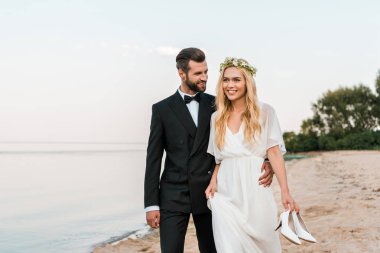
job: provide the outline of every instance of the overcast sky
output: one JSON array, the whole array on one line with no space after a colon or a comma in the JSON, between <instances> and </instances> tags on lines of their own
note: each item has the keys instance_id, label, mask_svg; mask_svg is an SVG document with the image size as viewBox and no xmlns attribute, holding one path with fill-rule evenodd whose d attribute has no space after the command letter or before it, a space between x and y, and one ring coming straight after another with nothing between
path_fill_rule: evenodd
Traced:
<instances>
[{"instance_id":1,"label":"overcast sky","mask_svg":"<svg viewBox=\"0 0 380 253\"><path fill-rule=\"evenodd\" d=\"M372 88L380 63L380 1L373 0L347 1L322 0L318 1L293 0L285 1L258 1L254 0L218 1L137 1L86 1L82 0L62 1L0 1L0 141L75 141L108 142L147 142L152 104L174 93L180 83L175 66L175 56L182 47L200 47L206 52L209 71L208 93L214 94L219 66L226 56L244 57L258 69L256 81L260 100L267 102L276 109L283 131L299 131L302 120L311 116L311 103L329 89L362 83Z\"/></svg>"}]
</instances>

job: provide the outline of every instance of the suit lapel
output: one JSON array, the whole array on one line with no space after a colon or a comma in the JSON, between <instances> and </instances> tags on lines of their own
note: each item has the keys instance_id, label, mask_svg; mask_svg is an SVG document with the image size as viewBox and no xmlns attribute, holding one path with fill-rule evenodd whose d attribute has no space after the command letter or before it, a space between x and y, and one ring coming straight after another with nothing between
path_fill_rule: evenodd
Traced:
<instances>
[{"instance_id":1,"label":"suit lapel","mask_svg":"<svg viewBox=\"0 0 380 253\"><path fill-rule=\"evenodd\" d=\"M185 103L178 91L171 97L169 101L169 105L171 109L172 109L176 116L184 127L190 134L195 139L197 131L197 128Z\"/></svg>"},{"instance_id":2,"label":"suit lapel","mask_svg":"<svg viewBox=\"0 0 380 253\"><path fill-rule=\"evenodd\" d=\"M202 92L199 106L198 119L198 130L197 130L195 139L193 147L190 155L194 154L205 136L206 130L207 130L209 125L210 125L210 120L212 112L212 110L210 102L204 94Z\"/></svg>"}]
</instances>

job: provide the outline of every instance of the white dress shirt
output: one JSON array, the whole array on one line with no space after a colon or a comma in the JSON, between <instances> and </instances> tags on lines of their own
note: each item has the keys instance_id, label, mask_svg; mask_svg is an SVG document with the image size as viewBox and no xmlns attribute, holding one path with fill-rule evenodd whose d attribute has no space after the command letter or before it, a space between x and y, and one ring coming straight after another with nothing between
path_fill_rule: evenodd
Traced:
<instances>
[{"instance_id":1,"label":"white dress shirt","mask_svg":"<svg viewBox=\"0 0 380 253\"><path fill-rule=\"evenodd\" d=\"M196 100L192 100L191 102L186 104L187 108L188 108L192 118L196 126L198 126L198 118L199 104ZM160 210L159 206L149 206L145 208L145 212L153 211L156 210ZM179 87L178 91L182 98L183 100L184 98L184 96L187 95L191 97L193 97L197 94L192 95L182 92L180 88Z\"/></svg>"},{"instance_id":2,"label":"white dress shirt","mask_svg":"<svg viewBox=\"0 0 380 253\"><path fill-rule=\"evenodd\" d=\"M198 126L198 119L199 103L195 100L193 99L191 102L186 104L188 108L192 118L196 126ZM187 94L181 91L180 87L178 90L178 91L182 98L183 100L185 95L192 97L194 97L197 93L193 95Z\"/></svg>"}]
</instances>

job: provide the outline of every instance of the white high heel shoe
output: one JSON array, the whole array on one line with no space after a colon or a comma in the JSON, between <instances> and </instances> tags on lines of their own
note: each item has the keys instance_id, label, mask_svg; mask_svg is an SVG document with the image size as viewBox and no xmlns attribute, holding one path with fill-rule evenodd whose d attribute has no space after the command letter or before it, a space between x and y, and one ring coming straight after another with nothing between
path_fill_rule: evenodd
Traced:
<instances>
[{"instance_id":1,"label":"white high heel shoe","mask_svg":"<svg viewBox=\"0 0 380 253\"><path fill-rule=\"evenodd\" d=\"M301 242L296 234L295 235L293 224L293 218L291 214L290 216L290 210L289 210L282 213L281 212L279 224L277 228L274 230L277 231L281 226L281 234L287 239L293 243L299 245L301 244ZM293 227L293 231L292 229Z\"/></svg>"},{"instance_id":2,"label":"white high heel shoe","mask_svg":"<svg viewBox=\"0 0 380 253\"><path fill-rule=\"evenodd\" d=\"M300 214L301 213L296 213L295 210L292 214L293 219L296 233L299 238L309 242L315 243L317 242L315 238L311 235L306 226Z\"/></svg>"}]
</instances>

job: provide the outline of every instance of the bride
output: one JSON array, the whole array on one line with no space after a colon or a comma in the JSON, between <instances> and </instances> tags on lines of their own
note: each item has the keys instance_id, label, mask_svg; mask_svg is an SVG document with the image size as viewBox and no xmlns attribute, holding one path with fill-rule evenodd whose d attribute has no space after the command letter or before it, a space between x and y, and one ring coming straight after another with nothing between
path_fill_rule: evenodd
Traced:
<instances>
[{"instance_id":1,"label":"bride","mask_svg":"<svg viewBox=\"0 0 380 253\"><path fill-rule=\"evenodd\" d=\"M264 158L268 157L280 185L282 202L285 209L299 212L299 207L291 196L288 187L285 167L283 156L285 149L279 124L274 110L270 105L257 101L256 87L254 79L256 69L243 59L227 58L220 66L220 76L217 87L216 105L218 110L212 115L208 152L215 157L216 165L209 185L205 192L209 207L212 211L213 232L218 253L243 252L277 253L281 251L279 236L274 230L277 224L277 209L271 189L257 184Z\"/></svg>"}]
</instances>

